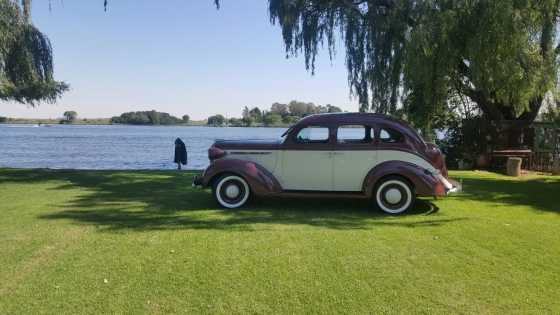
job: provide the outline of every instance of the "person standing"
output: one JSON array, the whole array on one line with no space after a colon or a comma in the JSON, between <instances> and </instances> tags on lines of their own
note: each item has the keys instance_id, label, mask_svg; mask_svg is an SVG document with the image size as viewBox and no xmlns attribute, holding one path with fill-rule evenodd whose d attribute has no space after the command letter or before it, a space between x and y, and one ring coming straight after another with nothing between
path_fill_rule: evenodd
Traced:
<instances>
[{"instance_id":1,"label":"person standing","mask_svg":"<svg viewBox=\"0 0 560 315\"><path fill-rule=\"evenodd\" d=\"M187 153L185 143L179 138L178 137L175 141L175 147L174 162L177 163L177 169L181 171L181 165L186 165L187 163Z\"/></svg>"}]
</instances>

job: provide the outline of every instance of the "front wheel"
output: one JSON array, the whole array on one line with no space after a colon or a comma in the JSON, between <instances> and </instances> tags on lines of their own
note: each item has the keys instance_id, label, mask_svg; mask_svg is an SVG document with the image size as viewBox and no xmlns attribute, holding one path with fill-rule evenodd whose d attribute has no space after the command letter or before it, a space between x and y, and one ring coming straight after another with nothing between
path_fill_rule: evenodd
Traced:
<instances>
[{"instance_id":1,"label":"front wheel","mask_svg":"<svg viewBox=\"0 0 560 315\"><path fill-rule=\"evenodd\" d=\"M227 208L231 209L238 208L242 206L248 201L250 194L250 190L249 186L245 180L241 177L236 175L224 175L217 179L214 184L213 189L213 193L216 200L221 206Z\"/></svg>"},{"instance_id":2,"label":"front wheel","mask_svg":"<svg viewBox=\"0 0 560 315\"><path fill-rule=\"evenodd\" d=\"M389 214L400 214L408 210L412 206L414 199L413 190L406 180L398 177L391 177L384 180L378 184L375 193L375 200L379 208L383 211Z\"/></svg>"}]
</instances>

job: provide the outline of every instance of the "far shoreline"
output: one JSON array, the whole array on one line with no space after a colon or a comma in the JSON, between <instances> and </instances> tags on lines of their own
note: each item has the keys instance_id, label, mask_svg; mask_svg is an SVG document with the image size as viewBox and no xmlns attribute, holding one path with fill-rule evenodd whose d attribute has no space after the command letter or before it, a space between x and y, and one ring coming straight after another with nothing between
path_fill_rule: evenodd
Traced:
<instances>
[{"instance_id":1,"label":"far shoreline","mask_svg":"<svg viewBox=\"0 0 560 315\"><path fill-rule=\"evenodd\" d=\"M291 126L290 124L282 124L268 125L256 124L251 126L213 125L209 125L204 121L193 121L192 123L172 124L135 124L115 123L111 123L109 119L102 118L92 119L83 119L77 120L71 123L60 123L60 120L52 119L36 119L14 118L10 118L4 122L0 122L0 125L27 125L50 126L70 125L77 126L142 126L165 127L203 127L216 128L214 127L229 128L287 128Z\"/></svg>"}]
</instances>

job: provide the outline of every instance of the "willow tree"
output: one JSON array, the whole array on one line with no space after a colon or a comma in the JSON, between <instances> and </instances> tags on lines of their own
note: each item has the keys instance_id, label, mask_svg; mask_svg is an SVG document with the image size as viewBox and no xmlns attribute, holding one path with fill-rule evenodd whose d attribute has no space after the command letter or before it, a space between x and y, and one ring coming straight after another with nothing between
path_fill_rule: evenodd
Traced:
<instances>
[{"instance_id":1,"label":"willow tree","mask_svg":"<svg viewBox=\"0 0 560 315\"><path fill-rule=\"evenodd\" d=\"M48 102L54 102L62 93L68 89L68 85L63 82L58 82L53 79L53 70L52 49L49 39L30 22L30 0L23 0L21 4L12 0L0 0L0 100L7 101L14 101L34 105L41 101Z\"/></svg>"},{"instance_id":2,"label":"willow tree","mask_svg":"<svg viewBox=\"0 0 560 315\"><path fill-rule=\"evenodd\" d=\"M405 0L269 0L269 11L271 22L281 25L287 55L304 54L306 69L315 72L315 60L321 46L326 45L332 58L338 39L342 41L345 51L350 91L359 100L360 110L392 114L401 111L420 126L430 127L435 117L449 111L449 102L456 97L463 97L476 105L486 120L495 124L497 130L510 136L509 143L518 143L521 129L533 121L537 115L546 92L554 88L558 75L558 56L560 51L557 41L559 10L559 0L494 0L427 0L423 1ZM505 129L504 121L514 122Z\"/></svg>"}]
</instances>

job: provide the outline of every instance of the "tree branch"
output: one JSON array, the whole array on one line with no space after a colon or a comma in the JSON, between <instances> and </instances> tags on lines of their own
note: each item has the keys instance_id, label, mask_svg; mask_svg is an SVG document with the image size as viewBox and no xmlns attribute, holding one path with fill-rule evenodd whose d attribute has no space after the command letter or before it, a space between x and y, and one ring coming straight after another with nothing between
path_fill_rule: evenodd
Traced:
<instances>
[{"instance_id":1,"label":"tree branch","mask_svg":"<svg viewBox=\"0 0 560 315\"><path fill-rule=\"evenodd\" d=\"M473 102L477 104L483 113L487 115L491 120L502 120L504 117L502 112L485 96L483 92L472 87L467 84L459 77L456 83L459 92L465 95L470 98ZM470 70L463 60L458 61L458 68L460 77L466 78L468 80L470 76Z\"/></svg>"}]
</instances>

